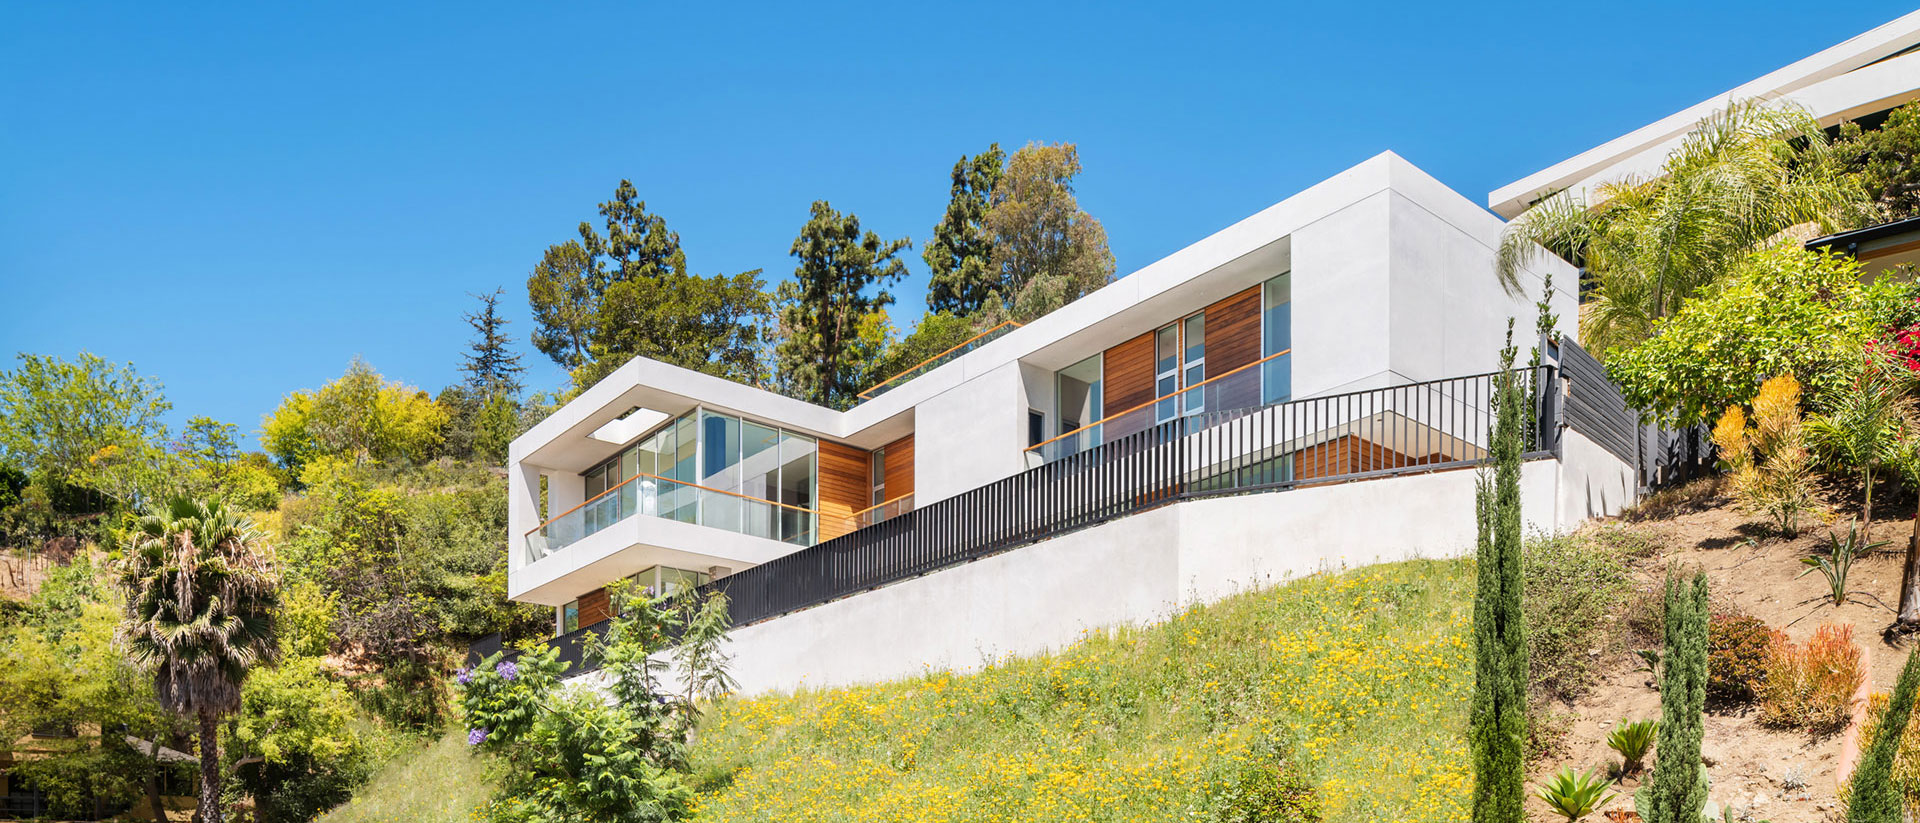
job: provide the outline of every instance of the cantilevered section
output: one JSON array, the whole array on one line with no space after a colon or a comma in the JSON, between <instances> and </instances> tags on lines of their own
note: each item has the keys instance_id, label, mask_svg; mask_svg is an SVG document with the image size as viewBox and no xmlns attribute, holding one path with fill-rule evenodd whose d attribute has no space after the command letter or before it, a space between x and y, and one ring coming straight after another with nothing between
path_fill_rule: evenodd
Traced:
<instances>
[{"instance_id":1,"label":"cantilevered section","mask_svg":"<svg viewBox=\"0 0 1920 823\"><path fill-rule=\"evenodd\" d=\"M1753 98L1794 103L1808 110L1825 127L1879 113L1920 97L1920 11L1916 11L1799 61L1689 107L1681 111L1495 190L1488 197L1488 207L1509 220L1545 197L1563 190L1586 191L1601 183L1652 174L1695 124L1733 101Z\"/></svg>"}]
</instances>

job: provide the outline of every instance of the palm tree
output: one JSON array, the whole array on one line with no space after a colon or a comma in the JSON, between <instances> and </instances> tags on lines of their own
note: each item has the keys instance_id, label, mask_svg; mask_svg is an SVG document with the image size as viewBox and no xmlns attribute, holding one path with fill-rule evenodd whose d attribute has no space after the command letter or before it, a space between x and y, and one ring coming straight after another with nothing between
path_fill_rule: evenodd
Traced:
<instances>
[{"instance_id":1,"label":"palm tree","mask_svg":"<svg viewBox=\"0 0 1920 823\"><path fill-rule=\"evenodd\" d=\"M1702 120L1665 161L1657 176L1603 183L1590 192L1567 191L1550 196L1514 219L1506 228L1496 260L1496 274L1510 294L1521 294L1520 271L1545 250L1584 263L1590 294L1580 319L1582 343L1595 352L1636 343L1653 335L1655 321L1672 314L1701 288L1717 279L1747 253L1780 237L1786 230L1810 222L1824 232L1850 226L1871 214L1863 187L1840 167L1819 124L1803 109L1741 100Z\"/></svg>"},{"instance_id":2,"label":"palm tree","mask_svg":"<svg viewBox=\"0 0 1920 823\"><path fill-rule=\"evenodd\" d=\"M1861 537L1861 545L1869 545L1875 469L1886 467L1899 468L1902 429L1914 413L1914 403L1906 392L1911 383L1904 370L1869 349L1854 367L1850 384L1830 394L1828 411L1807 420L1807 431L1816 448L1833 464L1861 471L1864 491Z\"/></svg>"},{"instance_id":3,"label":"palm tree","mask_svg":"<svg viewBox=\"0 0 1920 823\"><path fill-rule=\"evenodd\" d=\"M140 518L131 532L123 559L122 580L129 593L119 636L133 661L152 670L158 699L170 712L198 721L200 729L201 791L198 821L220 823L219 795L218 722L241 707L241 686L252 668L277 656L274 617L278 599L278 577L261 535L246 518L230 513L221 503L175 498L165 507Z\"/></svg>"}]
</instances>

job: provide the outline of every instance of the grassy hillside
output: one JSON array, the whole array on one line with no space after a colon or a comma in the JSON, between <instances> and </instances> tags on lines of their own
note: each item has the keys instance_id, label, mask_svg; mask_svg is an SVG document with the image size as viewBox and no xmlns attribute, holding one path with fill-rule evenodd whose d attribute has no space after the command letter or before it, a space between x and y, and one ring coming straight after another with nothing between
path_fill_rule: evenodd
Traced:
<instances>
[{"instance_id":1,"label":"grassy hillside","mask_svg":"<svg viewBox=\"0 0 1920 823\"><path fill-rule=\"evenodd\" d=\"M404 750L393 752L371 781L357 790L352 800L317 819L321 823L469 823L475 810L485 802L491 790L486 775L487 760L471 756L464 729L452 731L426 745L409 743Z\"/></svg>"},{"instance_id":2,"label":"grassy hillside","mask_svg":"<svg viewBox=\"0 0 1920 823\"><path fill-rule=\"evenodd\" d=\"M1471 566L1463 561L1414 561L1325 576L1191 610L1162 625L1089 637L1056 655L1012 661L969 675L933 674L896 683L731 702L715 709L694 752L703 788L700 819L706 821L864 821L1193 820L1237 789L1248 774L1292 770L1313 787L1329 821L1456 820L1466 817L1469 780L1463 730L1470 689Z\"/></svg>"}]
</instances>

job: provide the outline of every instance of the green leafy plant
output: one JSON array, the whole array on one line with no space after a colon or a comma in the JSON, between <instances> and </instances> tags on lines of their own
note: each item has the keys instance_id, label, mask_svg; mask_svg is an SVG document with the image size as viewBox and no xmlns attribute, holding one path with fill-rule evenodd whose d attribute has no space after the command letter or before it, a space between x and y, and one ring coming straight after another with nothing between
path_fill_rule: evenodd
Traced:
<instances>
[{"instance_id":1,"label":"green leafy plant","mask_svg":"<svg viewBox=\"0 0 1920 823\"><path fill-rule=\"evenodd\" d=\"M1870 346L1838 370L1849 378L1845 384L1822 397L1829 411L1806 422L1811 441L1834 467L1859 471L1864 496L1860 530L1862 543L1870 539L1875 470L1898 465L1901 426L1912 414L1914 405L1907 392L1912 383L1908 371L1889 361L1889 357Z\"/></svg>"},{"instance_id":2,"label":"green leafy plant","mask_svg":"<svg viewBox=\"0 0 1920 823\"><path fill-rule=\"evenodd\" d=\"M1639 773L1644 767L1645 758L1652 746L1658 726L1658 720L1646 719L1632 722L1623 721L1607 736L1607 745L1624 758L1620 774L1629 776Z\"/></svg>"},{"instance_id":3,"label":"green leafy plant","mask_svg":"<svg viewBox=\"0 0 1920 823\"><path fill-rule=\"evenodd\" d=\"M1608 791L1612 783L1596 772L1576 773L1570 768L1564 767L1538 789L1537 794L1554 812L1569 821L1578 821L1618 795Z\"/></svg>"},{"instance_id":4,"label":"green leafy plant","mask_svg":"<svg viewBox=\"0 0 1920 823\"><path fill-rule=\"evenodd\" d=\"M1700 759L1707 666L1709 595L1706 573L1698 571L1689 579L1670 573L1665 585L1664 626L1665 644L1660 682L1662 714L1657 731L1658 756L1648 782L1635 796L1636 807L1647 823L1696 823L1708 798L1708 777Z\"/></svg>"},{"instance_id":5,"label":"green leafy plant","mask_svg":"<svg viewBox=\"0 0 1920 823\"><path fill-rule=\"evenodd\" d=\"M1872 596L1848 587L1850 568L1859 555L1885 545L1885 541L1865 543L1856 523L1850 524L1847 536L1843 541L1832 532L1828 533L1829 549L1827 556L1816 555L1803 558L1802 562L1810 568L1799 576L1819 571L1829 584L1828 597L1832 605L1838 607L1846 604L1851 596Z\"/></svg>"}]
</instances>

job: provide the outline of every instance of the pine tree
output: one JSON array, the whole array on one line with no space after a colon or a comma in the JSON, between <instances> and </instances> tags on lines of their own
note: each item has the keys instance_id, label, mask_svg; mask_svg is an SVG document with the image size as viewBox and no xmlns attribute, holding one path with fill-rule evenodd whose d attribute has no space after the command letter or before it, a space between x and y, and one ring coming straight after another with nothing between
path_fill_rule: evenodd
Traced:
<instances>
[{"instance_id":1,"label":"pine tree","mask_svg":"<svg viewBox=\"0 0 1920 823\"><path fill-rule=\"evenodd\" d=\"M1892 778L1893 764L1908 726L1916 697L1916 690L1920 690L1920 654L1910 654L1889 703L1877 724L1875 734L1852 776L1848 792L1847 819L1850 823L1903 823L1903 794Z\"/></svg>"},{"instance_id":2,"label":"pine tree","mask_svg":"<svg viewBox=\"0 0 1920 823\"><path fill-rule=\"evenodd\" d=\"M1525 447L1526 393L1512 367L1515 354L1509 325L1509 345L1503 350L1501 375L1496 379L1495 424L1491 445L1492 472L1481 476L1476 492L1477 546L1477 586L1474 614L1475 686L1470 711L1470 741L1475 770L1472 816L1475 823L1517 823L1524 819L1524 775L1523 744L1526 734L1526 689L1529 676L1522 601L1520 459Z\"/></svg>"},{"instance_id":3,"label":"pine tree","mask_svg":"<svg viewBox=\"0 0 1920 823\"><path fill-rule=\"evenodd\" d=\"M884 241L872 231L863 232L856 216L835 211L827 201L814 201L810 219L792 245L790 254L798 259L794 281L782 283L778 290L780 330L774 353L784 386L797 396L817 404L837 408L850 407L871 372L884 342L884 308L894 300L883 288L905 275L906 267L897 254L911 246L907 239Z\"/></svg>"},{"instance_id":4,"label":"pine tree","mask_svg":"<svg viewBox=\"0 0 1920 823\"><path fill-rule=\"evenodd\" d=\"M1646 823L1697 823L1708 798L1707 775L1702 763L1703 715L1707 677L1709 604L1707 576L1698 571L1690 581L1670 574L1665 586L1664 613L1665 644L1661 660L1660 686L1662 713L1656 745L1656 762L1647 784L1636 797L1636 806Z\"/></svg>"},{"instance_id":5,"label":"pine tree","mask_svg":"<svg viewBox=\"0 0 1920 823\"><path fill-rule=\"evenodd\" d=\"M952 169L949 205L922 256L931 271L927 301L929 312L945 312L962 317L978 312L998 284L997 275L991 267L992 243L986 234L985 223L993 192L1004 174L1006 154L995 142L986 151L972 157L962 156Z\"/></svg>"},{"instance_id":6,"label":"pine tree","mask_svg":"<svg viewBox=\"0 0 1920 823\"><path fill-rule=\"evenodd\" d=\"M504 290L498 287L494 293L472 295L481 302L481 309L463 315L476 334L461 370L467 374L466 386L475 398L484 398L499 394L516 397L523 388L519 375L524 372L519 355L509 348L511 338L504 333L504 326L511 321L499 315L497 303Z\"/></svg>"}]
</instances>

